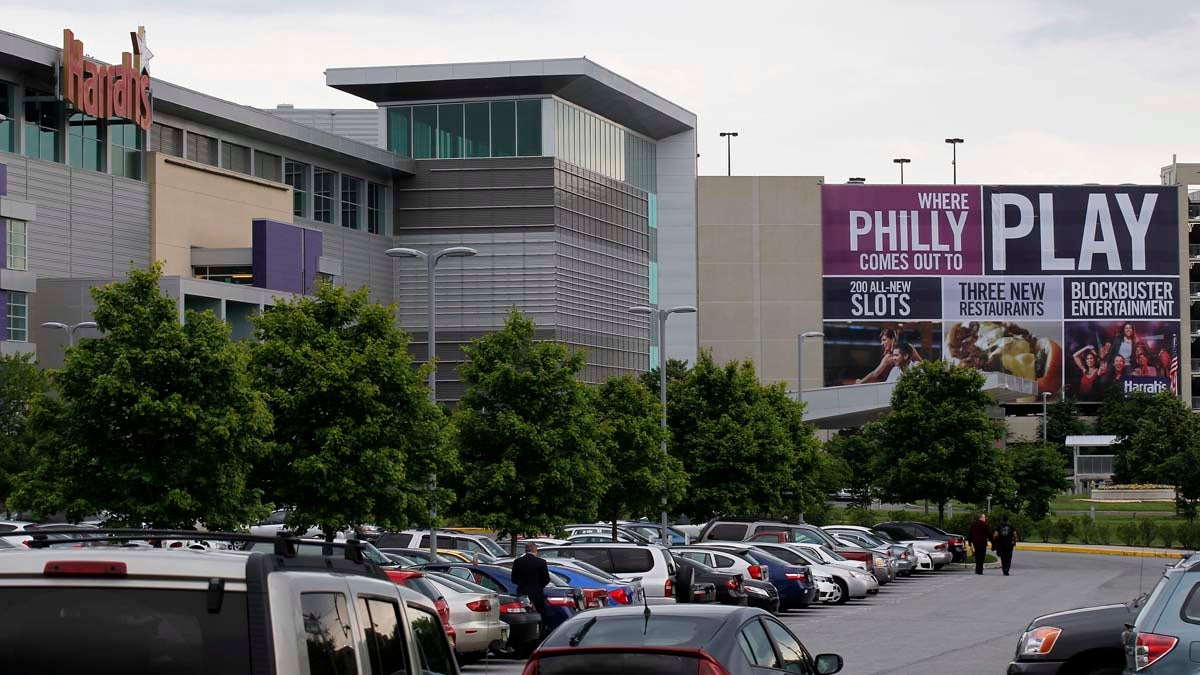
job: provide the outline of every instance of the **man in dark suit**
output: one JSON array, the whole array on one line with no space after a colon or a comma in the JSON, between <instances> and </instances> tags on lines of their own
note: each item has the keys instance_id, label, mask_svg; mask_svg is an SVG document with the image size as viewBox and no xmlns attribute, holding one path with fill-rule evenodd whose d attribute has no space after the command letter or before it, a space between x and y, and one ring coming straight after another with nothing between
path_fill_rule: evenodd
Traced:
<instances>
[{"instance_id":1,"label":"man in dark suit","mask_svg":"<svg viewBox=\"0 0 1200 675\"><path fill-rule=\"evenodd\" d=\"M550 578L547 563L537 555L538 546L533 542L526 544L526 552L514 561L512 567L512 580L516 584L518 593L529 597L530 601L539 613L545 613L545 586L550 583Z\"/></svg>"}]
</instances>

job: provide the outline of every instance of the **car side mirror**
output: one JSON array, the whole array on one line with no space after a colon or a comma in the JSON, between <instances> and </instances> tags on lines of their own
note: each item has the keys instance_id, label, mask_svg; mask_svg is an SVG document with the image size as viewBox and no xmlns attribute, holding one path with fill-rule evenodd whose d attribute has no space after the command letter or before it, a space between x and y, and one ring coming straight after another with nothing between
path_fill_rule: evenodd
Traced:
<instances>
[{"instance_id":1,"label":"car side mirror","mask_svg":"<svg viewBox=\"0 0 1200 675\"><path fill-rule=\"evenodd\" d=\"M842 656L835 654L827 653L817 655L815 659L815 667L818 675L832 675L841 671L844 665Z\"/></svg>"}]
</instances>

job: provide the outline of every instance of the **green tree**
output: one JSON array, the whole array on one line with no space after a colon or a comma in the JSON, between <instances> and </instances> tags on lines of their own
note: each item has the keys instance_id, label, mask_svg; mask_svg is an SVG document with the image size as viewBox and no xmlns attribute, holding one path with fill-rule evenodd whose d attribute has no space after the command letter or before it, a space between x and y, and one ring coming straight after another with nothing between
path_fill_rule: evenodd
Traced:
<instances>
[{"instance_id":1,"label":"green tree","mask_svg":"<svg viewBox=\"0 0 1200 675\"><path fill-rule=\"evenodd\" d=\"M516 535L533 535L554 532L569 522L595 520L601 496L606 490L609 464L601 449L593 395L576 379L585 366L584 355L556 342L534 342L534 322L513 309L503 329L474 340L465 350L468 361L459 369L467 387L454 417L454 441L462 460L461 514L467 522Z\"/></svg>"},{"instance_id":2,"label":"green tree","mask_svg":"<svg viewBox=\"0 0 1200 675\"><path fill-rule=\"evenodd\" d=\"M942 361L925 361L908 370L893 389L890 412L880 422L878 464L881 489L888 497L908 501L927 499L938 505L939 520L943 519L946 504L952 499L973 503L984 501L997 487L1002 469L995 442L1000 436L1000 425L988 416L991 399L982 391L984 375L972 369L953 366Z\"/></svg>"},{"instance_id":3,"label":"green tree","mask_svg":"<svg viewBox=\"0 0 1200 675\"><path fill-rule=\"evenodd\" d=\"M1154 395L1135 393L1106 399L1101 420L1102 432L1118 435L1121 440L1114 449L1114 476L1117 481L1126 483L1151 482L1177 483L1167 465L1171 459L1187 450L1197 430L1195 416L1179 398L1168 391Z\"/></svg>"},{"instance_id":4,"label":"green tree","mask_svg":"<svg viewBox=\"0 0 1200 675\"><path fill-rule=\"evenodd\" d=\"M610 462L619 478L609 483L599 502L599 513L616 528L616 521L623 515L634 517L652 515L659 510L661 499L665 497L668 504L677 504L685 492L688 477L679 458L663 453L661 445L667 434L661 427L661 407L659 402L640 381L631 376L612 377L597 390L595 406L598 422L600 451Z\"/></svg>"},{"instance_id":5,"label":"green tree","mask_svg":"<svg viewBox=\"0 0 1200 675\"><path fill-rule=\"evenodd\" d=\"M1055 445L1068 463L1071 459L1070 449L1065 446L1066 436L1084 434L1087 430L1087 425L1081 417L1077 402L1074 398L1065 396L1058 401L1047 406L1046 433L1047 441Z\"/></svg>"},{"instance_id":6,"label":"green tree","mask_svg":"<svg viewBox=\"0 0 1200 675\"><path fill-rule=\"evenodd\" d=\"M685 360L670 358L667 362L668 391L674 383L686 379L689 369L689 363ZM660 381L659 368L653 364L651 370L640 375L639 380L651 393L656 399L660 397L659 388Z\"/></svg>"},{"instance_id":7,"label":"green tree","mask_svg":"<svg viewBox=\"0 0 1200 675\"><path fill-rule=\"evenodd\" d=\"M871 422L858 429L843 430L829 440L827 446L829 454L841 460L845 467L845 480L841 488L849 489L853 496L851 503L865 508L870 506L877 481L876 471L880 425L876 422Z\"/></svg>"},{"instance_id":8,"label":"green tree","mask_svg":"<svg viewBox=\"0 0 1200 675\"><path fill-rule=\"evenodd\" d=\"M717 514L736 515L787 515L804 508L797 477L802 469L795 443L796 430L787 416L800 408L785 409L778 400L785 395L781 386L776 386L778 397L758 382L752 362L732 362L722 366L716 364L709 352L704 352L685 378L670 385L668 414L671 433L670 452L682 459L690 475L690 488L681 508L695 519Z\"/></svg>"},{"instance_id":9,"label":"green tree","mask_svg":"<svg viewBox=\"0 0 1200 675\"><path fill-rule=\"evenodd\" d=\"M32 355L25 354L16 356L0 355L0 504L6 504L16 484L17 475L32 462L32 449L34 438L29 429L29 418L32 405L36 398L48 389L45 375L33 362Z\"/></svg>"},{"instance_id":10,"label":"green tree","mask_svg":"<svg viewBox=\"0 0 1200 675\"><path fill-rule=\"evenodd\" d=\"M803 421L804 404L793 399L782 384L762 386L762 394L767 404L773 407L784 425L791 451L793 476L790 482L791 489L784 492L786 513L797 512L803 514L806 519L821 523L828 522L831 513L826 495L841 488L845 479L843 463L826 452L816 437L814 427Z\"/></svg>"},{"instance_id":11,"label":"green tree","mask_svg":"<svg viewBox=\"0 0 1200 675\"><path fill-rule=\"evenodd\" d=\"M1006 480L1001 483L996 495L997 503L1027 516L1034 521L1039 521L1048 516L1051 503L1058 494L1069 487L1065 474L1066 463L1055 444L1039 442L1019 441L1009 443L1003 455Z\"/></svg>"},{"instance_id":12,"label":"green tree","mask_svg":"<svg viewBox=\"0 0 1200 675\"><path fill-rule=\"evenodd\" d=\"M53 376L59 396L44 395L35 406L31 425L38 438L33 461L12 501L20 508L46 514L64 511L73 520L104 511L115 524L189 528L198 522L213 529L241 526L264 513L260 494L246 483L253 464L263 455L264 438L272 429L271 414L247 377L245 349L229 341L229 327L210 312L188 312L181 326L174 300L162 296L158 284L162 267L156 263L148 270L131 269L127 279L91 290L96 306L94 317L103 338L85 340L68 352L63 369Z\"/></svg>"},{"instance_id":13,"label":"green tree","mask_svg":"<svg viewBox=\"0 0 1200 675\"><path fill-rule=\"evenodd\" d=\"M429 367L415 368L408 352L409 336L396 326L392 308L370 302L366 287L353 292L323 282L313 295L281 303L255 319L260 342L253 347L252 372L256 385L263 391L276 422L270 453L258 477L273 502L290 507L289 526L301 529L318 526L329 540L342 529L369 523L396 529L413 520L424 520L432 501L441 504L448 500L448 491L430 492L428 479L436 472L452 468L454 459L442 441L443 414L430 400L423 382Z\"/></svg>"}]
</instances>

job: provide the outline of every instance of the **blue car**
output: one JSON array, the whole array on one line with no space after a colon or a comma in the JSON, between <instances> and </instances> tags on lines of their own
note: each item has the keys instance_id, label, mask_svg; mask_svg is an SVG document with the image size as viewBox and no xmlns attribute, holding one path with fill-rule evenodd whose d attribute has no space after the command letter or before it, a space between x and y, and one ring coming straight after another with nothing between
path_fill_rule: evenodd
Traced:
<instances>
[{"instance_id":1,"label":"blue car","mask_svg":"<svg viewBox=\"0 0 1200 675\"><path fill-rule=\"evenodd\" d=\"M764 580L772 584L778 591L781 611L806 608L816 599L818 592L810 568L806 565L791 564L780 558L757 548L724 547L706 544L705 548L722 551L742 558L754 564L767 567L768 578Z\"/></svg>"},{"instance_id":2,"label":"blue car","mask_svg":"<svg viewBox=\"0 0 1200 675\"><path fill-rule=\"evenodd\" d=\"M562 577L551 572L551 583L545 587L546 602L545 611L541 612L546 635L561 624L586 608L585 596L583 590L573 586ZM442 572L476 583L499 593L518 595L516 584L513 582L510 568L499 565L464 563L429 563L414 568Z\"/></svg>"},{"instance_id":3,"label":"blue car","mask_svg":"<svg viewBox=\"0 0 1200 675\"><path fill-rule=\"evenodd\" d=\"M620 606L634 604L638 604L640 600L639 589L635 585L587 564L573 561L578 566L552 563L548 566L550 572L562 576L573 587L585 589L603 589L606 593L606 606ZM592 569L584 569L584 565Z\"/></svg>"}]
</instances>

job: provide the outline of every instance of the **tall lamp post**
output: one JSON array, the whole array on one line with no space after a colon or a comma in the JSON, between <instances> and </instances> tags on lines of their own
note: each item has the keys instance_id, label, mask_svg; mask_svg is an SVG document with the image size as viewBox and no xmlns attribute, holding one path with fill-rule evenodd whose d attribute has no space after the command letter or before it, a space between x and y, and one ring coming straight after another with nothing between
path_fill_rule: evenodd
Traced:
<instances>
[{"instance_id":1,"label":"tall lamp post","mask_svg":"<svg viewBox=\"0 0 1200 675\"><path fill-rule=\"evenodd\" d=\"M1048 427L1047 423L1048 417L1047 418L1048 410L1048 399L1052 393L1048 392L1042 392L1041 394L1043 410L1042 413L1042 438L1043 442L1047 442L1047 431Z\"/></svg>"},{"instance_id":2,"label":"tall lamp post","mask_svg":"<svg viewBox=\"0 0 1200 675\"><path fill-rule=\"evenodd\" d=\"M385 251L386 255L393 258L418 258L426 260L427 270L427 319L428 361L430 369L428 379L429 399L436 406L436 329L435 312L436 308L435 273L438 262L445 257L471 257L479 254L476 249L461 246L446 248L432 254L412 248L390 248ZM431 504L430 519L430 535L429 544L431 557L437 560L436 527L437 510ZM431 492L437 488L437 477L435 472L430 481Z\"/></svg>"},{"instance_id":3,"label":"tall lamp post","mask_svg":"<svg viewBox=\"0 0 1200 675\"><path fill-rule=\"evenodd\" d=\"M952 162L953 184L957 184L956 159L956 151L957 145L963 143L965 139L959 138L946 138L945 143L952 145Z\"/></svg>"},{"instance_id":4,"label":"tall lamp post","mask_svg":"<svg viewBox=\"0 0 1200 675\"><path fill-rule=\"evenodd\" d=\"M899 165L900 169L900 184L904 185L904 165L911 162L911 159L907 158L894 158L893 162Z\"/></svg>"},{"instance_id":5,"label":"tall lamp post","mask_svg":"<svg viewBox=\"0 0 1200 675\"><path fill-rule=\"evenodd\" d=\"M666 331L666 324L668 316L678 313L694 313L698 310L693 306L679 306L668 309L660 309L648 306L637 306L629 308L630 313L652 316L657 315L659 331L659 371L661 422L661 428L665 431L667 427L667 397L666 392L667 382ZM671 546L664 498L661 514L661 532L663 545ZM663 455L667 454L667 445L664 432L661 448Z\"/></svg>"},{"instance_id":6,"label":"tall lamp post","mask_svg":"<svg viewBox=\"0 0 1200 675\"><path fill-rule=\"evenodd\" d=\"M799 335L798 340L798 359L797 374L798 378L797 401L803 403L803 350L805 339L822 339L825 337L823 333L818 331L808 331Z\"/></svg>"},{"instance_id":7,"label":"tall lamp post","mask_svg":"<svg viewBox=\"0 0 1200 675\"><path fill-rule=\"evenodd\" d=\"M70 325L60 322L45 322L41 324L42 327L56 329L66 331L68 338L68 347L73 347L75 343L75 332L81 328L96 328L97 324L92 321L85 321Z\"/></svg>"},{"instance_id":8,"label":"tall lamp post","mask_svg":"<svg viewBox=\"0 0 1200 675\"><path fill-rule=\"evenodd\" d=\"M719 132L720 137L727 139L727 176L731 176L731 138L739 136L738 132Z\"/></svg>"}]
</instances>

